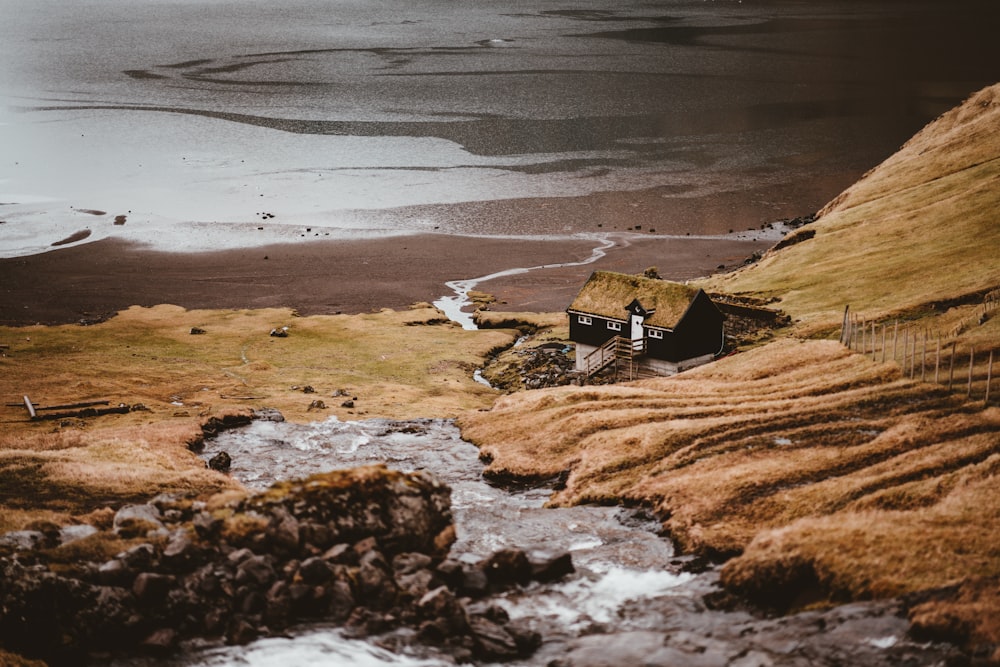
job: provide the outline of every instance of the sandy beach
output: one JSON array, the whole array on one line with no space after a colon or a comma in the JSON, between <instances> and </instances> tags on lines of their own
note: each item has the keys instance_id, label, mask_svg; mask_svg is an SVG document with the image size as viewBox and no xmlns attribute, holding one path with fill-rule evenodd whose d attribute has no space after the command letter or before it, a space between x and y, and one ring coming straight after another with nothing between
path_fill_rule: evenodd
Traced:
<instances>
[{"instance_id":1,"label":"sandy beach","mask_svg":"<svg viewBox=\"0 0 1000 667\"><path fill-rule=\"evenodd\" d=\"M537 240L425 234L365 240L330 240L203 253L174 253L155 251L118 240L106 239L25 257L0 260L0 325L60 324L100 319L133 305L149 306L166 303L193 309L292 307L303 315L365 312L385 308L397 309L450 294L445 281L473 278L512 268L580 262L590 257L598 241L585 239ZM563 311L590 272L601 268L634 273L656 265L664 277L683 280L710 273L721 264L734 265L771 241L664 237L620 233L612 235L616 245L595 262L561 268L543 268L482 283L478 288L498 297L497 310Z\"/></svg>"}]
</instances>

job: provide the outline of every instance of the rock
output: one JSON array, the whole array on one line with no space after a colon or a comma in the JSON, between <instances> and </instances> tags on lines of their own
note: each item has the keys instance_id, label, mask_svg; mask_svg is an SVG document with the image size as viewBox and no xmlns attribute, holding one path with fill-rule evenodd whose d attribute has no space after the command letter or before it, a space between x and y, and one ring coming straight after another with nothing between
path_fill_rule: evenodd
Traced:
<instances>
[{"instance_id":1,"label":"rock","mask_svg":"<svg viewBox=\"0 0 1000 667\"><path fill-rule=\"evenodd\" d=\"M145 504L143 505L131 505L121 508L115 515L113 522L113 529L115 533L124 538L141 537L152 531L164 528L159 509L152 505Z\"/></svg>"},{"instance_id":2,"label":"rock","mask_svg":"<svg viewBox=\"0 0 1000 667\"><path fill-rule=\"evenodd\" d=\"M482 565L482 569L491 585L503 589L515 585L527 585L532 579L532 567L524 551L516 549L505 549L492 554Z\"/></svg>"},{"instance_id":3,"label":"rock","mask_svg":"<svg viewBox=\"0 0 1000 667\"><path fill-rule=\"evenodd\" d=\"M264 556L253 555L240 562L237 568L236 579L236 584L253 583L260 587L267 586L275 579L275 571L268 558Z\"/></svg>"},{"instance_id":4,"label":"rock","mask_svg":"<svg viewBox=\"0 0 1000 667\"><path fill-rule=\"evenodd\" d=\"M198 549L193 541L189 532L183 529L177 529L171 533L169 540L162 554L165 561L175 568L186 566L196 561L198 553Z\"/></svg>"},{"instance_id":5,"label":"rock","mask_svg":"<svg viewBox=\"0 0 1000 667\"><path fill-rule=\"evenodd\" d=\"M33 550L43 547L46 541L46 535L40 531L30 530L20 530L6 533L0 537L0 546L9 548L18 551L24 551Z\"/></svg>"},{"instance_id":6,"label":"rock","mask_svg":"<svg viewBox=\"0 0 1000 667\"><path fill-rule=\"evenodd\" d=\"M350 409L355 407L355 403L354 400L348 399L341 403L341 407Z\"/></svg>"},{"instance_id":7,"label":"rock","mask_svg":"<svg viewBox=\"0 0 1000 667\"><path fill-rule=\"evenodd\" d=\"M48 570L43 552L29 557L30 567L0 555L0 641L60 664L81 664L94 651L169 653L193 637L224 637L228 643L244 643L310 618L345 624L358 636L409 626L399 634L401 646L415 638L438 643L454 660L470 662L474 654L493 661L527 654L537 643L537 634L510 621L502 608L484 603L478 613L470 613L460 595L488 593L488 570L497 581L521 581L527 560L522 551L509 550L476 566L441 560L454 539L449 489L427 473L403 473L375 466L285 482L226 507L224 519L205 511L206 504L161 495L146 505L131 505L107 516L109 526L119 535L161 533L165 539L138 544L103 563L61 564L58 571ZM53 524L45 529L53 535L92 535L96 530L88 526L68 530ZM47 534L41 530L32 535L4 536L7 541L34 544Z\"/></svg>"},{"instance_id":8,"label":"rock","mask_svg":"<svg viewBox=\"0 0 1000 667\"><path fill-rule=\"evenodd\" d=\"M198 327L191 327L190 332L191 335L202 335L206 333L206 330L202 328Z\"/></svg>"},{"instance_id":9,"label":"rock","mask_svg":"<svg viewBox=\"0 0 1000 667\"><path fill-rule=\"evenodd\" d=\"M478 658L488 660L508 660L518 657L519 651L516 641L501 625L483 616L471 616L468 621L469 631L475 643L475 653ZM621 664L639 664L626 662Z\"/></svg>"},{"instance_id":10,"label":"rock","mask_svg":"<svg viewBox=\"0 0 1000 667\"><path fill-rule=\"evenodd\" d=\"M334 570L322 557L313 557L302 562L295 577L301 580L305 583L312 585L320 585L328 583L333 576Z\"/></svg>"},{"instance_id":11,"label":"rock","mask_svg":"<svg viewBox=\"0 0 1000 667\"><path fill-rule=\"evenodd\" d=\"M141 648L153 653L162 654L167 653L176 646L178 639L178 632L169 628L163 628L154 631L143 640L140 644Z\"/></svg>"},{"instance_id":12,"label":"rock","mask_svg":"<svg viewBox=\"0 0 1000 667\"><path fill-rule=\"evenodd\" d=\"M288 336L288 327L282 327L280 328L275 328L270 331L270 337L278 337L283 338Z\"/></svg>"},{"instance_id":13,"label":"rock","mask_svg":"<svg viewBox=\"0 0 1000 667\"><path fill-rule=\"evenodd\" d=\"M131 572L125 563L121 560L117 559L113 559L99 566L97 571L98 581L103 584L110 585L127 585L131 580Z\"/></svg>"},{"instance_id":14,"label":"rock","mask_svg":"<svg viewBox=\"0 0 1000 667\"><path fill-rule=\"evenodd\" d=\"M226 632L226 639L227 643L237 645L244 645L256 639L259 635L258 629L246 621L241 619L233 624Z\"/></svg>"},{"instance_id":15,"label":"rock","mask_svg":"<svg viewBox=\"0 0 1000 667\"><path fill-rule=\"evenodd\" d=\"M567 575L572 574L575 570L570 553L566 552L556 556L534 556L529 559L531 570L531 577L533 580L545 583L557 580Z\"/></svg>"},{"instance_id":16,"label":"rock","mask_svg":"<svg viewBox=\"0 0 1000 667\"><path fill-rule=\"evenodd\" d=\"M285 419L282 413L276 408L264 407L252 411L252 418L255 420L275 422L284 422Z\"/></svg>"},{"instance_id":17,"label":"rock","mask_svg":"<svg viewBox=\"0 0 1000 667\"><path fill-rule=\"evenodd\" d=\"M300 542L300 525L297 519L286 510L278 507L274 512L266 532L266 536L271 545L272 551L279 550L290 552L296 552Z\"/></svg>"},{"instance_id":18,"label":"rock","mask_svg":"<svg viewBox=\"0 0 1000 667\"><path fill-rule=\"evenodd\" d=\"M173 586L175 581L172 576L148 572L142 572L136 576L132 586L133 593L140 604L152 606L161 603Z\"/></svg>"},{"instance_id":19,"label":"rock","mask_svg":"<svg viewBox=\"0 0 1000 667\"><path fill-rule=\"evenodd\" d=\"M147 570L153 566L156 555L156 551L152 544L144 543L132 547L116 556L116 558L122 561L126 567L134 571Z\"/></svg>"},{"instance_id":20,"label":"rock","mask_svg":"<svg viewBox=\"0 0 1000 667\"><path fill-rule=\"evenodd\" d=\"M217 538L224 524L223 520L215 517L208 512L203 511L195 515L192 520L192 526L200 539L209 540Z\"/></svg>"},{"instance_id":21,"label":"rock","mask_svg":"<svg viewBox=\"0 0 1000 667\"><path fill-rule=\"evenodd\" d=\"M219 472L228 472L231 466L232 461L230 456L227 452L223 451L208 459L208 467Z\"/></svg>"}]
</instances>

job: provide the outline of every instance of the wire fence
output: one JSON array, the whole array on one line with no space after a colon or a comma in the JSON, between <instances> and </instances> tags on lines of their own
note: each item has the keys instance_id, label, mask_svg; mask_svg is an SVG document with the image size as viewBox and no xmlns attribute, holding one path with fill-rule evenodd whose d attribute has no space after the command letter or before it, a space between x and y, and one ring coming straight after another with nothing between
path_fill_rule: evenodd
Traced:
<instances>
[{"instance_id":1,"label":"wire fence","mask_svg":"<svg viewBox=\"0 0 1000 667\"><path fill-rule=\"evenodd\" d=\"M988 346L976 347L971 341L961 339L961 334L976 324L982 324L1000 309L1000 289L987 294L971 315L944 332L914 323L891 321L869 320L851 311L849 306L845 308L840 340L845 346L878 362L897 364L905 377L946 385L948 391L964 393L968 400L981 400L986 404L997 401L999 388L994 386L994 362L1000 363L1000 355L995 348Z\"/></svg>"}]
</instances>

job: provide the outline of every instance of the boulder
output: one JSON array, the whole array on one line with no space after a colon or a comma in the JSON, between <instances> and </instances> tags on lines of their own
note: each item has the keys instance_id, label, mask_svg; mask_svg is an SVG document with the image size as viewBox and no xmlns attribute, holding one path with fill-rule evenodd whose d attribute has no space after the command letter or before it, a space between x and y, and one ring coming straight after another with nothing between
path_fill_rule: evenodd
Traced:
<instances>
[{"instance_id":1,"label":"boulder","mask_svg":"<svg viewBox=\"0 0 1000 667\"><path fill-rule=\"evenodd\" d=\"M164 525L161 520L160 510L150 503L141 505L129 505L121 508L115 515L113 522L113 531L120 536L127 538L144 536L153 531L163 529Z\"/></svg>"},{"instance_id":2,"label":"boulder","mask_svg":"<svg viewBox=\"0 0 1000 667\"><path fill-rule=\"evenodd\" d=\"M209 458L208 467L219 472L228 472L231 466L232 461L230 456L227 452L223 451Z\"/></svg>"}]
</instances>

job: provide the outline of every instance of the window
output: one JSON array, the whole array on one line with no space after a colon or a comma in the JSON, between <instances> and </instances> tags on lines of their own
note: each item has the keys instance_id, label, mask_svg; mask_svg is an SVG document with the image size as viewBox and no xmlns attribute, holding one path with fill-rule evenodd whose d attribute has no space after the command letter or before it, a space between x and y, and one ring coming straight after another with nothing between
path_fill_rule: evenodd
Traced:
<instances>
[{"instance_id":1,"label":"window","mask_svg":"<svg viewBox=\"0 0 1000 667\"><path fill-rule=\"evenodd\" d=\"M584 325L592 325L592 318L588 316L582 315L578 315L577 319L579 324Z\"/></svg>"},{"instance_id":2,"label":"window","mask_svg":"<svg viewBox=\"0 0 1000 667\"><path fill-rule=\"evenodd\" d=\"M663 331L654 329L647 329L647 334L649 338L658 339L663 339Z\"/></svg>"},{"instance_id":3,"label":"window","mask_svg":"<svg viewBox=\"0 0 1000 667\"><path fill-rule=\"evenodd\" d=\"M620 322L608 321L607 324L607 329L615 331L621 331L622 326Z\"/></svg>"}]
</instances>

